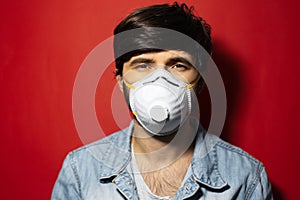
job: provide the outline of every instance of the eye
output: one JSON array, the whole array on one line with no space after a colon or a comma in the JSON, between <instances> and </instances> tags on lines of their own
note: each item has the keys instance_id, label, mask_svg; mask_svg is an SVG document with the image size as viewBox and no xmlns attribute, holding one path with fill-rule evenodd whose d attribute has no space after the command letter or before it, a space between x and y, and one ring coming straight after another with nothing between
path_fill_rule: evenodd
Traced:
<instances>
[{"instance_id":1,"label":"eye","mask_svg":"<svg viewBox=\"0 0 300 200\"><path fill-rule=\"evenodd\" d=\"M185 65L181 64L176 64L172 66L171 65L171 69L173 69L177 71L185 71L189 69L189 67Z\"/></svg>"},{"instance_id":2,"label":"eye","mask_svg":"<svg viewBox=\"0 0 300 200\"><path fill-rule=\"evenodd\" d=\"M133 67L135 68L133 69L140 71L145 71L151 69L151 65L147 64L141 64Z\"/></svg>"}]
</instances>

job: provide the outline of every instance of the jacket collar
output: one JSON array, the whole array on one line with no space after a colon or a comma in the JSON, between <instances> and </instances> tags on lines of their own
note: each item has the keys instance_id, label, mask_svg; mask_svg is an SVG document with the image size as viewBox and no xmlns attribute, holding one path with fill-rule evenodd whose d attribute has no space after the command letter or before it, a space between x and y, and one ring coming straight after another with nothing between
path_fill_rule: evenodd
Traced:
<instances>
[{"instance_id":1,"label":"jacket collar","mask_svg":"<svg viewBox=\"0 0 300 200\"><path fill-rule=\"evenodd\" d=\"M196 181L204 185L213 189L221 189L227 186L227 182L223 178L219 170L216 146L220 139L216 136L207 133L201 128L197 135L192 163L191 164L193 174Z\"/></svg>"},{"instance_id":2,"label":"jacket collar","mask_svg":"<svg viewBox=\"0 0 300 200\"><path fill-rule=\"evenodd\" d=\"M100 181L106 179L112 179L125 170L131 159L131 135L133 128L133 122L131 122L129 127L125 129L121 130L116 133L104 138L108 144L106 147L108 149L106 149L104 154L100 161L100 171L99 176Z\"/></svg>"},{"instance_id":3,"label":"jacket collar","mask_svg":"<svg viewBox=\"0 0 300 200\"><path fill-rule=\"evenodd\" d=\"M195 147L194 153L191 165L194 179L199 183L213 189L221 189L227 186L227 182L223 179L218 168L217 155L215 146L219 139L218 137L208 134L206 134L203 128L199 128L196 138ZM102 182L106 180L111 180L123 172L129 163L131 159L131 135L133 128L134 123L132 121L129 127L114 134L106 138L109 142L107 149L103 156L101 160L99 176L99 180Z\"/></svg>"}]
</instances>

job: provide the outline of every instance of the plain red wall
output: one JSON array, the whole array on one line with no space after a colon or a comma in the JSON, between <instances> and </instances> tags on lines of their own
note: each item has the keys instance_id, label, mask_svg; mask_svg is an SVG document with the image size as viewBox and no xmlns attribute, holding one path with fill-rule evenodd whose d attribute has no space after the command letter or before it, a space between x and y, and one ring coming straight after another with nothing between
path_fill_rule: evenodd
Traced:
<instances>
[{"instance_id":1,"label":"plain red wall","mask_svg":"<svg viewBox=\"0 0 300 200\"><path fill-rule=\"evenodd\" d=\"M139 0L124 1L76 0L69 1L49 0L44 1L30 0L20 0L18 1L1 1L0 12L1 25L0 29L1 43L0 49L1 133L1 157L0 161L1 199L49 199L53 185L65 156L69 151L82 145L74 125L72 113L72 90L77 71L87 54L99 43L111 35L114 28L120 20L134 8L146 5L171 1ZM299 77L300 71L298 62L299 56L299 3L295 0L288 1L280 0L245 0L241 1L235 0L187 0L188 5L195 5L198 14L202 15L213 27L214 48L214 57L223 76L228 96L228 116L222 137L228 141L243 148L262 161L265 165L273 185L276 199L298 199L299 183L300 176L298 171L300 159L298 150L299 144ZM106 128L107 133L118 129L111 121L109 100L103 101L97 104L98 114ZM102 99L109 99L115 82L112 67L99 84Z\"/></svg>"}]
</instances>

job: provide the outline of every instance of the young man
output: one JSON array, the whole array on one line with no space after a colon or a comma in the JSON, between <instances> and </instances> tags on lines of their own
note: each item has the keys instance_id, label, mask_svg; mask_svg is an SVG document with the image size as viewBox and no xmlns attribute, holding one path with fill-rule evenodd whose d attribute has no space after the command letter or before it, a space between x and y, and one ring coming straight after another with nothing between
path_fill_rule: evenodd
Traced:
<instances>
[{"instance_id":1,"label":"young man","mask_svg":"<svg viewBox=\"0 0 300 200\"><path fill-rule=\"evenodd\" d=\"M123 20L115 29L114 47L116 59L116 76L121 90L130 109L134 116L134 120L129 127L103 139L74 151L67 156L53 190L52 199L154 199L241 199L272 199L270 185L263 165L244 151L225 142L215 136L208 134L200 127L197 99L205 78L202 73L207 65L207 59L205 55L210 55L212 46L210 34L210 26L201 18L194 16L191 9L184 4L175 3L171 5L158 5L137 9Z\"/></svg>"}]
</instances>

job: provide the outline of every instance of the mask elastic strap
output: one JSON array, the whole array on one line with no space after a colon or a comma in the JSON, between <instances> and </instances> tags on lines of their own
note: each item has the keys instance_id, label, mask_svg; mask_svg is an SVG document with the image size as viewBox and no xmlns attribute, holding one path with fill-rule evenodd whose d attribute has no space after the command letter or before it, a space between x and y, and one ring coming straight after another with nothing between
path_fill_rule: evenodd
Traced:
<instances>
[{"instance_id":1,"label":"mask elastic strap","mask_svg":"<svg viewBox=\"0 0 300 200\"><path fill-rule=\"evenodd\" d=\"M136 117L137 117L137 112L133 111L132 110L132 114Z\"/></svg>"},{"instance_id":2,"label":"mask elastic strap","mask_svg":"<svg viewBox=\"0 0 300 200\"><path fill-rule=\"evenodd\" d=\"M197 84L201 77L201 75L199 74L196 79L196 80L189 84L185 86L185 89L189 89L193 87Z\"/></svg>"},{"instance_id":3,"label":"mask elastic strap","mask_svg":"<svg viewBox=\"0 0 300 200\"><path fill-rule=\"evenodd\" d=\"M124 82L126 86L130 89L135 89L135 86L129 83L123 79Z\"/></svg>"},{"instance_id":4,"label":"mask elastic strap","mask_svg":"<svg viewBox=\"0 0 300 200\"><path fill-rule=\"evenodd\" d=\"M123 79L125 85L130 89L135 89L135 86L134 86ZM137 117L137 112L133 111L131 111L132 114L136 117Z\"/></svg>"}]
</instances>

